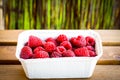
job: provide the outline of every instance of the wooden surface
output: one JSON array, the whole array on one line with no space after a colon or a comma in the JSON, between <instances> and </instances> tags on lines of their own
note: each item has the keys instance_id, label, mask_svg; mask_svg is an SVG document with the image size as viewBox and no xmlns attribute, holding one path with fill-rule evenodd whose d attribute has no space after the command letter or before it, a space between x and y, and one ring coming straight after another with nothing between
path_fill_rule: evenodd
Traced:
<instances>
[{"instance_id":1,"label":"wooden surface","mask_svg":"<svg viewBox=\"0 0 120 80\"><path fill-rule=\"evenodd\" d=\"M120 30L94 30L99 33L102 39L103 47L103 53L102 57L98 61L93 74L91 78L83 79L65 79L68 80L120 80L120 38L119 33L120 35ZM15 56L16 46L17 42L18 34L24 30L0 30L0 80L10 80L8 79L17 80L28 80L20 63L16 58Z\"/></svg>"},{"instance_id":2,"label":"wooden surface","mask_svg":"<svg viewBox=\"0 0 120 80\"><path fill-rule=\"evenodd\" d=\"M100 59L97 64L103 64L101 65L106 64L115 64L119 65L120 63L120 46L103 46L103 54L101 58ZM15 56L16 48L16 46L2 46L4 45L0 46L0 53L1 51L0 55L1 53L0 58L0 63L3 64L9 64L13 63L20 64L18 60Z\"/></svg>"},{"instance_id":3,"label":"wooden surface","mask_svg":"<svg viewBox=\"0 0 120 80\"><path fill-rule=\"evenodd\" d=\"M94 72L92 76L92 77L85 79L64 79L67 80L120 80L120 73L119 69L120 71L120 66L118 65L97 65L95 68ZM21 65L3 65L1 66L0 67L0 80L28 80L28 78L26 77ZM65 80L63 79L50 79L53 80Z\"/></svg>"},{"instance_id":4,"label":"wooden surface","mask_svg":"<svg viewBox=\"0 0 120 80\"><path fill-rule=\"evenodd\" d=\"M103 45L108 46L113 45L117 46L116 45L120 46L120 30L93 30L99 33L102 39L103 43ZM13 31L9 30L0 30L0 44L17 44L17 42L18 34L24 30L11 30ZM10 35L11 34L13 35Z\"/></svg>"}]
</instances>

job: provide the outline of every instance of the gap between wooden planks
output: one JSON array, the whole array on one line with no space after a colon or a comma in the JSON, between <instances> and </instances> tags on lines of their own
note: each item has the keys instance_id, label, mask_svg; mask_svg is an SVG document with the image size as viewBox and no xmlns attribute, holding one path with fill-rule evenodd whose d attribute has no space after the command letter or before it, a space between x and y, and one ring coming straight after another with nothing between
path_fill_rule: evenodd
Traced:
<instances>
[{"instance_id":1,"label":"gap between wooden planks","mask_svg":"<svg viewBox=\"0 0 120 80\"><path fill-rule=\"evenodd\" d=\"M103 54L101 58L99 60L97 64L108 65L113 64L111 65L116 64L114 65L119 64L120 64L120 46L103 46ZM16 46L0 46L0 64L20 64L18 60L15 56L16 48Z\"/></svg>"}]
</instances>

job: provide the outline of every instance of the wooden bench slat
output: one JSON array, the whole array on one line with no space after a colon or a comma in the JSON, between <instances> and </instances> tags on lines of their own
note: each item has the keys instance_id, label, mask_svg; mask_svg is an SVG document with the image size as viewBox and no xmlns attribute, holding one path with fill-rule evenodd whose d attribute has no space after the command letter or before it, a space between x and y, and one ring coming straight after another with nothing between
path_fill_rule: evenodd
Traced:
<instances>
[{"instance_id":1,"label":"wooden bench slat","mask_svg":"<svg viewBox=\"0 0 120 80\"><path fill-rule=\"evenodd\" d=\"M0 44L8 44L8 45L12 44L16 45L17 43L19 33L20 33L24 30L0 30Z\"/></svg>"},{"instance_id":2,"label":"wooden bench slat","mask_svg":"<svg viewBox=\"0 0 120 80\"><path fill-rule=\"evenodd\" d=\"M21 65L0 65L0 80L8 80L12 79L13 80L28 80L25 75L25 74Z\"/></svg>"},{"instance_id":3,"label":"wooden bench slat","mask_svg":"<svg viewBox=\"0 0 120 80\"><path fill-rule=\"evenodd\" d=\"M93 30L99 33L102 39L103 45L108 45L109 46L116 45L120 46L120 39L119 35L120 37L119 33L120 35L120 30ZM10 45L11 44L16 45L17 44L18 34L23 31L25 30L0 30L0 45L6 45L4 44Z\"/></svg>"},{"instance_id":4,"label":"wooden bench slat","mask_svg":"<svg viewBox=\"0 0 120 80\"><path fill-rule=\"evenodd\" d=\"M16 60L15 54L16 50L16 46L0 46L0 60Z\"/></svg>"},{"instance_id":5,"label":"wooden bench slat","mask_svg":"<svg viewBox=\"0 0 120 80\"><path fill-rule=\"evenodd\" d=\"M103 46L103 55L100 59L97 64L106 64L104 65L111 64L120 64L120 46Z\"/></svg>"},{"instance_id":6,"label":"wooden bench slat","mask_svg":"<svg viewBox=\"0 0 120 80\"><path fill-rule=\"evenodd\" d=\"M106 46L120 46L120 37L119 33L120 35L120 30L93 30L99 33L101 37L103 45Z\"/></svg>"},{"instance_id":7,"label":"wooden bench slat","mask_svg":"<svg viewBox=\"0 0 120 80\"><path fill-rule=\"evenodd\" d=\"M118 65L96 65L95 69L93 73L92 77L84 79L85 80L110 80L108 79L113 80L120 80L120 66ZM28 78L27 78L21 65L0 65L0 80L10 80L8 79L17 80L28 80ZM60 80L84 80L82 79L76 78L78 79L57 79ZM55 79L50 79L52 80L57 80ZM45 79L48 80L49 80L49 79ZM32 80L34 80L33 78Z\"/></svg>"},{"instance_id":8,"label":"wooden bench slat","mask_svg":"<svg viewBox=\"0 0 120 80\"><path fill-rule=\"evenodd\" d=\"M120 46L104 46L103 49L103 55L98 62L98 64L120 64ZM16 48L16 46L0 46L0 63L3 64L12 64L10 63L14 64L17 63L15 64L19 64L19 62L15 56Z\"/></svg>"}]
</instances>

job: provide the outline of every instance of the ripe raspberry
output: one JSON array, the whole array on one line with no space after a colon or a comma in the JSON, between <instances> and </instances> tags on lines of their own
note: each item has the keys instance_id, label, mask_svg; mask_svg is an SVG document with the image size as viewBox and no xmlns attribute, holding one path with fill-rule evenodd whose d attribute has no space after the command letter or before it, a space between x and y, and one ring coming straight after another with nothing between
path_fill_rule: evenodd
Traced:
<instances>
[{"instance_id":1,"label":"ripe raspberry","mask_svg":"<svg viewBox=\"0 0 120 80\"><path fill-rule=\"evenodd\" d=\"M27 59L32 58L33 55L32 50L29 46L25 46L21 49L20 58Z\"/></svg>"},{"instance_id":2,"label":"ripe raspberry","mask_svg":"<svg viewBox=\"0 0 120 80\"><path fill-rule=\"evenodd\" d=\"M57 58L62 57L62 54L56 51L55 51L51 53L51 58Z\"/></svg>"},{"instance_id":3,"label":"ripe raspberry","mask_svg":"<svg viewBox=\"0 0 120 80\"><path fill-rule=\"evenodd\" d=\"M62 56L65 57L75 57L75 55L73 51L72 50L68 50L64 52L63 52Z\"/></svg>"},{"instance_id":4,"label":"ripe raspberry","mask_svg":"<svg viewBox=\"0 0 120 80\"><path fill-rule=\"evenodd\" d=\"M86 46L88 50L96 51L95 50L92 46Z\"/></svg>"},{"instance_id":5,"label":"ripe raspberry","mask_svg":"<svg viewBox=\"0 0 120 80\"><path fill-rule=\"evenodd\" d=\"M33 58L49 58L49 56L48 52L44 51L37 51L37 52L33 54Z\"/></svg>"},{"instance_id":6,"label":"ripe raspberry","mask_svg":"<svg viewBox=\"0 0 120 80\"><path fill-rule=\"evenodd\" d=\"M57 52L61 54L67 50L62 46L57 46L56 49Z\"/></svg>"},{"instance_id":7,"label":"ripe raspberry","mask_svg":"<svg viewBox=\"0 0 120 80\"><path fill-rule=\"evenodd\" d=\"M86 41L84 37L83 36L79 36L76 38L77 37L72 37L70 40L71 44L76 47L82 47L86 46Z\"/></svg>"},{"instance_id":8,"label":"ripe raspberry","mask_svg":"<svg viewBox=\"0 0 120 80\"><path fill-rule=\"evenodd\" d=\"M89 50L89 54L91 57L95 57L97 54L93 51Z\"/></svg>"},{"instance_id":9,"label":"ripe raspberry","mask_svg":"<svg viewBox=\"0 0 120 80\"><path fill-rule=\"evenodd\" d=\"M44 45L44 47L47 52L51 52L55 50L56 49L56 45L52 42L46 42Z\"/></svg>"},{"instance_id":10,"label":"ripe raspberry","mask_svg":"<svg viewBox=\"0 0 120 80\"><path fill-rule=\"evenodd\" d=\"M72 45L71 44L69 41L63 41L60 45L60 46L64 46L67 50L70 49L72 49Z\"/></svg>"},{"instance_id":11,"label":"ripe raspberry","mask_svg":"<svg viewBox=\"0 0 120 80\"><path fill-rule=\"evenodd\" d=\"M42 40L35 36L31 36L33 35L29 36L28 45L29 47L33 48L43 45L42 42Z\"/></svg>"},{"instance_id":12,"label":"ripe raspberry","mask_svg":"<svg viewBox=\"0 0 120 80\"><path fill-rule=\"evenodd\" d=\"M67 41L68 39L66 35L62 34L61 34L57 37L56 41L59 43L64 42L62 41Z\"/></svg>"},{"instance_id":13,"label":"ripe raspberry","mask_svg":"<svg viewBox=\"0 0 120 80\"><path fill-rule=\"evenodd\" d=\"M89 53L88 49L85 47L81 47L83 48L78 48L74 50L75 55L78 56L82 56L89 57L90 56Z\"/></svg>"},{"instance_id":14,"label":"ripe raspberry","mask_svg":"<svg viewBox=\"0 0 120 80\"><path fill-rule=\"evenodd\" d=\"M57 47L57 43L55 39L51 37L48 38L44 41L49 42L53 42Z\"/></svg>"},{"instance_id":15,"label":"ripe raspberry","mask_svg":"<svg viewBox=\"0 0 120 80\"><path fill-rule=\"evenodd\" d=\"M89 36L88 36L84 39L86 39L86 44L92 46L96 45L95 44L95 42L94 38L93 38Z\"/></svg>"},{"instance_id":16,"label":"ripe raspberry","mask_svg":"<svg viewBox=\"0 0 120 80\"><path fill-rule=\"evenodd\" d=\"M75 46L76 42L77 44L76 37L72 37L71 39L70 37L70 41L73 46Z\"/></svg>"},{"instance_id":17,"label":"ripe raspberry","mask_svg":"<svg viewBox=\"0 0 120 80\"><path fill-rule=\"evenodd\" d=\"M45 49L43 47L39 46L40 47L36 47L33 51L33 53L36 53L38 51L45 51Z\"/></svg>"}]
</instances>

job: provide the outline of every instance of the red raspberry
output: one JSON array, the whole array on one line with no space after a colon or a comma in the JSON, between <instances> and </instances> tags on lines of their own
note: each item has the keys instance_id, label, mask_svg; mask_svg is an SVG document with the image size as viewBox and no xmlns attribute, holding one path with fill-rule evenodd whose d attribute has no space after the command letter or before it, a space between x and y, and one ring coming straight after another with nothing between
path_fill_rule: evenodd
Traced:
<instances>
[{"instance_id":1,"label":"red raspberry","mask_svg":"<svg viewBox=\"0 0 120 80\"><path fill-rule=\"evenodd\" d=\"M76 37L72 37L71 39L70 37L70 41L73 46L75 46L76 42L75 44L76 40Z\"/></svg>"},{"instance_id":2,"label":"red raspberry","mask_svg":"<svg viewBox=\"0 0 120 80\"><path fill-rule=\"evenodd\" d=\"M60 45L60 46L64 46L67 50L70 49L72 49L72 45L71 44L69 41L63 41Z\"/></svg>"},{"instance_id":3,"label":"red raspberry","mask_svg":"<svg viewBox=\"0 0 120 80\"><path fill-rule=\"evenodd\" d=\"M55 39L51 37L48 38L44 41L49 42L53 42L57 47L57 43Z\"/></svg>"},{"instance_id":4,"label":"red raspberry","mask_svg":"<svg viewBox=\"0 0 120 80\"><path fill-rule=\"evenodd\" d=\"M29 46L25 46L21 49L20 58L27 59L32 58L33 55L32 50Z\"/></svg>"},{"instance_id":5,"label":"red raspberry","mask_svg":"<svg viewBox=\"0 0 120 80\"><path fill-rule=\"evenodd\" d=\"M29 36L28 45L29 46L32 48L33 48L43 45L42 40L35 36L31 36L33 35Z\"/></svg>"},{"instance_id":6,"label":"red raspberry","mask_svg":"<svg viewBox=\"0 0 120 80\"><path fill-rule=\"evenodd\" d=\"M62 56L65 57L75 57L75 55L73 51L72 50L68 50L64 52L63 52Z\"/></svg>"},{"instance_id":7,"label":"red raspberry","mask_svg":"<svg viewBox=\"0 0 120 80\"><path fill-rule=\"evenodd\" d=\"M89 36L88 36L84 39L86 39L86 44L92 46L96 45L95 44L95 42L94 38L93 38Z\"/></svg>"},{"instance_id":8,"label":"red raspberry","mask_svg":"<svg viewBox=\"0 0 120 80\"><path fill-rule=\"evenodd\" d=\"M56 51L55 51L51 53L51 58L57 58L62 57L62 54Z\"/></svg>"},{"instance_id":9,"label":"red raspberry","mask_svg":"<svg viewBox=\"0 0 120 80\"><path fill-rule=\"evenodd\" d=\"M90 56L89 53L88 49L85 47L81 47L83 48L78 48L74 50L75 55L78 56L82 56L89 57Z\"/></svg>"},{"instance_id":10,"label":"red raspberry","mask_svg":"<svg viewBox=\"0 0 120 80\"><path fill-rule=\"evenodd\" d=\"M68 39L66 35L62 34L61 34L57 37L56 41L59 43L64 42L62 41L67 41Z\"/></svg>"},{"instance_id":11,"label":"red raspberry","mask_svg":"<svg viewBox=\"0 0 120 80\"><path fill-rule=\"evenodd\" d=\"M95 50L92 46L86 46L88 50L96 51Z\"/></svg>"},{"instance_id":12,"label":"red raspberry","mask_svg":"<svg viewBox=\"0 0 120 80\"><path fill-rule=\"evenodd\" d=\"M39 46L40 47L36 47L33 51L33 53L36 53L38 51L45 51L45 49L43 47Z\"/></svg>"},{"instance_id":13,"label":"red raspberry","mask_svg":"<svg viewBox=\"0 0 120 80\"><path fill-rule=\"evenodd\" d=\"M95 57L97 54L93 51L89 50L89 54L91 57Z\"/></svg>"},{"instance_id":14,"label":"red raspberry","mask_svg":"<svg viewBox=\"0 0 120 80\"><path fill-rule=\"evenodd\" d=\"M84 37L83 36L79 36L76 38L77 37L72 37L70 40L71 44L76 47L81 47L86 46L86 41Z\"/></svg>"},{"instance_id":15,"label":"red raspberry","mask_svg":"<svg viewBox=\"0 0 120 80\"><path fill-rule=\"evenodd\" d=\"M57 46L56 49L56 51L62 54L62 53L66 51L66 49L62 46Z\"/></svg>"},{"instance_id":16,"label":"red raspberry","mask_svg":"<svg viewBox=\"0 0 120 80\"><path fill-rule=\"evenodd\" d=\"M51 52L55 50L56 49L56 45L52 42L46 42L44 45L44 47L47 52Z\"/></svg>"},{"instance_id":17,"label":"red raspberry","mask_svg":"<svg viewBox=\"0 0 120 80\"><path fill-rule=\"evenodd\" d=\"M49 56L48 52L44 51L37 51L37 52L33 54L33 58L49 58Z\"/></svg>"}]
</instances>

